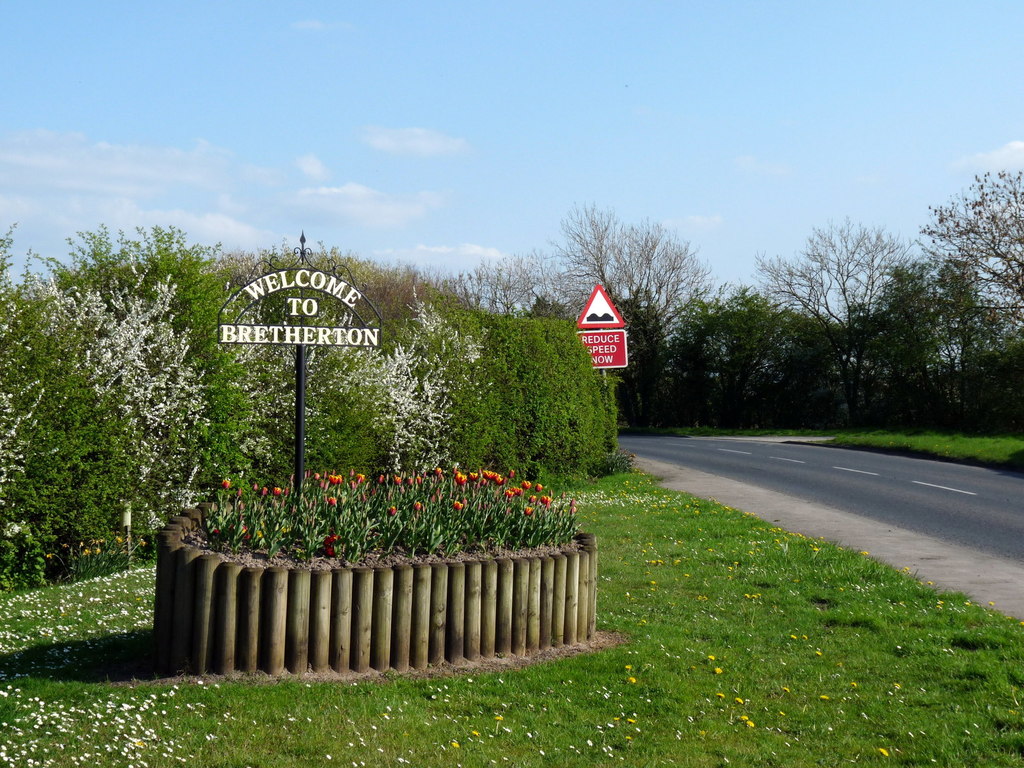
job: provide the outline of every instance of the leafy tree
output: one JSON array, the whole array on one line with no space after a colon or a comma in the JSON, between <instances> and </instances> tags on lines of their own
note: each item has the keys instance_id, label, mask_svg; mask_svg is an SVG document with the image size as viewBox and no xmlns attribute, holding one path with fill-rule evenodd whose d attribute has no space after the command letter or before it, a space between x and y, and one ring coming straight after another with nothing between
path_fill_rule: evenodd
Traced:
<instances>
[{"instance_id":1,"label":"leafy tree","mask_svg":"<svg viewBox=\"0 0 1024 768\"><path fill-rule=\"evenodd\" d=\"M744 287L711 299L693 302L682 315L670 344L671 356L666 378L672 388L663 401L672 404L675 418L666 416L666 422L734 428L789 426L820 423L824 414L812 410L812 404L820 401L824 382L827 378L827 365L821 356L814 355L802 316L777 306L765 296L749 288Z\"/></svg>"},{"instance_id":2,"label":"leafy tree","mask_svg":"<svg viewBox=\"0 0 1024 768\"><path fill-rule=\"evenodd\" d=\"M1010 329L1004 317L984 305L978 284L956 262L928 260L911 264L895 270L879 305L878 322L885 332L877 341L873 354L879 363L879 394L874 411L874 421L895 426L938 426L963 429L979 429L987 422L994 406L993 365L1002 354Z\"/></svg>"}]
</instances>

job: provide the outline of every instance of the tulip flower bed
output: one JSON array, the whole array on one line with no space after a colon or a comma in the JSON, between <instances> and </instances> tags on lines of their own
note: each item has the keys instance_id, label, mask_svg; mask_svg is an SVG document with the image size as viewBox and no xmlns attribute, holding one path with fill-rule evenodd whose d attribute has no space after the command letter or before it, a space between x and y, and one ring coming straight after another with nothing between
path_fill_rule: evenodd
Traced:
<instances>
[{"instance_id":1,"label":"tulip flower bed","mask_svg":"<svg viewBox=\"0 0 1024 768\"><path fill-rule=\"evenodd\" d=\"M569 544L577 532L575 500L552 497L542 484L516 480L514 471L505 476L492 471L468 472L435 470L420 476L381 475L369 480L363 475L310 474L297 494L290 488L241 485L225 479L216 508L206 512L206 532L212 549L234 553L244 550L264 553L269 559L280 553L307 561L317 557L337 558L356 565L371 552L416 555L447 555L469 551L513 550Z\"/></svg>"},{"instance_id":2,"label":"tulip flower bed","mask_svg":"<svg viewBox=\"0 0 1024 768\"><path fill-rule=\"evenodd\" d=\"M171 519L158 536L154 629L157 670L196 672L336 673L415 669L505 655L523 656L593 640L596 629L597 553L595 536L577 531L575 500L551 497L543 485L488 471L466 473L439 469L422 476L380 475L373 481L360 474L307 476L300 490L223 482L217 503L207 503Z\"/></svg>"}]
</instances>

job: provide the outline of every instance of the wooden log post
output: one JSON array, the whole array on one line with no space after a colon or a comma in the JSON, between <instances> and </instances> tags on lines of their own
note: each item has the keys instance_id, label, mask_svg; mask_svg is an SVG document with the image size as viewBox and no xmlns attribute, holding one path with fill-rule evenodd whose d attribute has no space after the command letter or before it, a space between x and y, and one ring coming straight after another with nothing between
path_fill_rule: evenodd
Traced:
<instances>
[{"instance_id":1,"label":"wooden log post","mask_svg":"<svg viewBox=\"0 0 1024 768\"><path fill-rule=\"evenodd\" d=\"M311 573L307 570L294 569L290 571L288 582L288 596L287 605L285 658L288 671L296 675L303 675L307 672L308 664L311 580Z\"/></svg>"},{"instance_id":2,"label":"wooden log post","mask_svg":"<svg viewBox=\"0 0 1024 768\"><path fill-rule=\"evenodd\" d=\"M174 594L176 551L182 547L180 531L165 529L158 534L157 563L154 610L154 628L156 669L166 673L174 672L170 667L171 639L174 610Z\"/></svg>"},{"instance_id":3,"label":"wooden log post","mask_svg":"<svg viewBox=\"0 0 1024 768\"><path fill-rule=\"evenodd\" d=\"M586 534L585 546L590 556L589 564L590 574L590 593L588 603L588 614L587 639L592 639L596 634L597 599L598 577L598 556L596 534Z\"/></svg>"},{"instance_id":4,"label":"wooden log post","mask_svg":"<svg viewBox=\"0 0 1024 768\"><path fill-rule=\"evenodd\" d=\"M409 565L400 565L395 568L394 585L394 609L392 623L391 658L391 667L400 673L408 670L410 665L410 646L412 635L413 568Z\"/></svg>"},{"instance_id":5,"label":"wooden log post","mask_svg":"<svg viewBox=\"0 0 1024 768\"><path fill-rule=\"evenodd\" d=\"M578 595L579 585L579 552L571 552L566 555L567 560L565 594L564 645L574 645L577 641Z\"/></svg>"},{"instance_id":6,"label":"wooden log post","mask_svg":"<svg viewBox=\"0 0 1024 768\"><path fill-rule=\"evenodd\" d=\"M353 569L353 598L351 667L353 671L363 673L370 669L373 597L373 569L360 567Z\"/></svg>"},{"instance_id":7,"label":"wooden log post","mask_svg":"<svg viewBox=\"0 0 1024 768\"><path fill-rule=\"evenodd\" d=\"M288 593L288 570L281 567L270 567L265 570L261 581L262 593L260 640L261 652L260 669L273 676L281 675L285 669Z\"/></svg>"},{"instance_id":8,"label":"wooden log post","mask_svg":"<svg viewBox=\"0 0 1024 768\"><path fill-rule=\"evenodd\" d=\"M353 574L351 569L343 568L332 571L330 645L329 663L335 672L344 672L351 669L352 630Z\"/></svg>"},{"instance_id":9,"label":"wooden log post","mask_svg":"<svg viewBox=\"0 0 1024 768\"><path fill-rule=\"evenodd\" d=\"M578 599L576 637L577 642L585 642L587 638L587 630L589 622L590 571L589 561L590 553L585 550L579 550L578 555L579 562L578 585L577 595Z\"/></svg>"},{"instance_id":10,"label":"wooden log post","mask_svg":"<svg viewBox=\"0 0 1024 768\"><path fill-rule=\"evenodd\" d=\"M330 643L332 592L332 574L328 571L319 571L311 573L309 632L309 667L315 673L326 672L330 667Z\"/></svg>"},{"instance_id":11,"label":"wooden log post","mask_svg":"<svg viewBox=\"0 0 1024 768\"><path fill-rule=\"evenodd\" d=\"M374 588L372 626L371 655L370 665L377 671L385 671L390 668L392 632L392 618L394 599L394 571L390 568L382 567L374 569Z\"/></svg>"},{"instance_id":12,"label":"wooden log post","mask_svg":"<svg viewBox=\"0 0 1024 768\"><path fill-rule=\"evenodd\" d=\"M238 635L237 629L239 580L242 569L241 565L231 562L223 562L217 567L215 589L216 596L214 613L215 619L214 634L213 669L217 674L224 675L228 674L236 669L236 651Z\"/></svg>"},{"instance_id":13,"label":"wooden log post","mask_svg":"<svg viewBox=\"0 0 1024 768\"><path fill-rule=\"evenodd\" d=\"M456 664L465 660L465 564L461 562L448 564L448 590L446 626L445 658L451 663Z\"/></svg>"},{"instance_id":14,"label":"wooden log post","mask_svg":"<svg viewBox=\"0 0 1024 768\"><path fill-rule=\"evenodd\" d=\"M528 570L528 584L526 598L526 653L536 652L540 647L541 621L541 559L534 557L527 560Z\"/></svg>"},{"instance_id":15,"label":"wooden log post","mask_svg":"<svg viewBox=\"0 0 1024 768\"><path fill-rule=\"evenodd\" d=\"M432 581L430 605L430 617L428 661L432 666L441 663L445 658L446 625L448 594L448 566L444 564L437 564L432 566Z\"/></svg>"},{"instance_id":16,"label":"wooden log post","mask_svg":"<svg viewBox=\"0 0 1024 768\"><path fill-rule=\"evenodd\" d=\"M174 591L169 661L168 671L173 674L187 670L190 660L193 624L194 583L193 562L200 555L197 549L190 547L182 547L175 552Z\"/></svg>"},{"instance_id":17,"label":"wooden log post","mask_svg":"<svg viewBox=\"0 0 1024 768\"><path fill-rule=\"evenodd\" d=\"M552 637L554 570L554 558L545 556L541 561L541 605L540 609L539 646L541 650L551 647Z\"/></svg>"},{"instance_id":18,"label":"wooden log post","mask_svg":"<svg viewBox=\"0 0 1024 768\"><path fill-rule=\"evenodd\" d=\"M552 635L551 643L553 647L559 647L565 644L565 617L567 570L567 559L564 554L560 553L553 556L554 564L553 584Z\"/></svg>"},{"instance_id":19,"label":"wooden log post","mask_svg":"<svg viewBox=\"0 0 1024 768\"><path fill-rule=\"evenodd\" d=\"M468 561L465 566L465 626L464 655L467 660L475 660L480 657L481 637L481 589L482 567L480 561Z\"/></svg>"},{"instance_id":20,"label":"wooden log post","mask_svg":"<svg viewBox=\"0 0 1024 768\"><path fill-rule=\"evenodd\" d=\"M410 664L416 669L425 669L429 662L430 618L431 612L432 575L433 571L431 565L419 564L413 567L413 598L410 649Z\"/></svg>"},{"instance_id":21,"label":"wooden log post","mask_svg":"<svg viewBox=\"0 0 1024 768\"><path fill-rule=\"evenodd\" d=\"M480 632L480 655L489 658L494 656L496 651L496 629L498 582L498 563L494 560L488 560L481 565L481 603Z\"/></svg>"},{"instance_id":22,"label":"wooden log post","mask_svg":"<svg viewBox=\"0 0 1024 768\"><path fill-rule=\"evenodd\" d=\"M497 561L498 575L497 579L496 612L495 653L499 655L507 655L512 652L513 616L513 579L514 567L511 560L500 557Z\"/></svg>"},{"instance_id":23,"label":"wooden log post","mask_svg":"<svg viewBox=\"0 0 1024 768\"><path fill-rule=\"evenodd\" d=\"M191 646L191 670L196 674L207 674L212 668L214 622L213 616L215 571L223 559L214 553L199 556L195 561L195 586L193 608L193 634Z\"/></svg>"},{"instance_id":24,"label":"wooden log post","mask_svg":"<svg viewBox=\"0 0 1024 768\"><path fill-rule=\"evenodd\" d=\"M515 655L525 655L526 650L528 597L529 587L529 560L518 558L513 561L513 598L511 653Z\"/></svg>"},{"instance_id":25,"label":"wooden log post","mask_svg":"<svg viewBox=\"0 0 1024 768\"><path fill-rule=\"evenodd\" d=\"M265 569L256 567L245 567L239 577L239 588L238 603L241 616L238 626L238 639L236 652L237 666L241 671L252 673L259 669L260 659L260 627L262 600L262 580Z\"/></svg>"}]
</instances>

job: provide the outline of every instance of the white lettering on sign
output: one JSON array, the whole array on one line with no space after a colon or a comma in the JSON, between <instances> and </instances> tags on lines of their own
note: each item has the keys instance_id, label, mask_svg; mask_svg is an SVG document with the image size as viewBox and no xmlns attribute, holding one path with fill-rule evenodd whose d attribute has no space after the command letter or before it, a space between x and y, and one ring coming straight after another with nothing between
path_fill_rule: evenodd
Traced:
<instances>
[{"instance_id":1,"label":"white lettering on sign","mask_svg":"<svg viewBox=\"0 0 1024 768\"><path fill-rule=\"evenodd\" d=\"M588 345L601 344L613 344L620 343L624 337L623 333L618 331L613 333L601 333L597 332L581 333L580 337L584 344Z\"/></svg>"},{"instance_id":2,"label":"white lettering on sign","mask_svg":"<svg viewBox=\"0 0 1024 768\"><path fill-rule=\"evenodd\" d=\"M355 328L311 326L257 325L241 324L220 324L220 343L239 343L278 344L283 345L298 344L322 346L367 347L378 347L380 343L380 328Z\"/></svg>"},{"instance_id":3,"label":"white lettering on sign","mask_svg":"<svg viewBox=\"0 0 1024 768\"><path fill-rule=\"evenodd\" d=\"M296 271L281 271L261 276L242 288L252 299L256 300L281 290L293 288L309 288L327 293L337 298L349 307L354 309L356 302L363 296L360 292L345 281L335 276L316 270L301 269Z\"/></svg>"},{"instance_id":4,"label":"white lettering on sign","mask_svg":"<svg viewBox=\"0 0 1024 768\"><path fill-rule=\"evenodd\" d=\"M312 298L306 299L289 297L287 300L289 307L289 314L292 316L305 316L309 317L316 316L319 311L319 305L317 300Z\"/></svg>"},{"instance_id":5,"label":"white lettering on sign","mask_svg":"<svg viewBox=\"0 0 1024 768\"><path fill-rule=\"evenodd\" d=\"M623 368L628 366L628 360L627 335L625 330L613 329L604 329L591 331L580 331L578 335L590 354L594 366L600 368Z\"/></svg>"}]
</instances>

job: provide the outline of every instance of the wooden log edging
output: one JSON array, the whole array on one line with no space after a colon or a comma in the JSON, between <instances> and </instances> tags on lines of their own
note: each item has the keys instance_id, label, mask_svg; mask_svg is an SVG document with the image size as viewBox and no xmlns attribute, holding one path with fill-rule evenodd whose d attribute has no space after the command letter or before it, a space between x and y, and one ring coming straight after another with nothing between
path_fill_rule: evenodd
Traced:
<instances>
[{"instance_id":1,"label":"wooden log edging","mask_svg":"<svg viewBox=\"0 0 1024 768\"><path fill-rule=\"evenodd\" d=\"M408 671L446 662L456 664L503 655L527 656L555 647L587 643L596 633L597 548L594 534L578 534L579 549L544 557L516 557L388 568L351 567L318 572L301 569L243 567L218 555L206 555L184 542L187 535L202 528L206 504L174 517L158 535L154 624L156 670L162 673L224 674L262 671L272 675L326 672Z\"/></svg>"}]
</instances>

